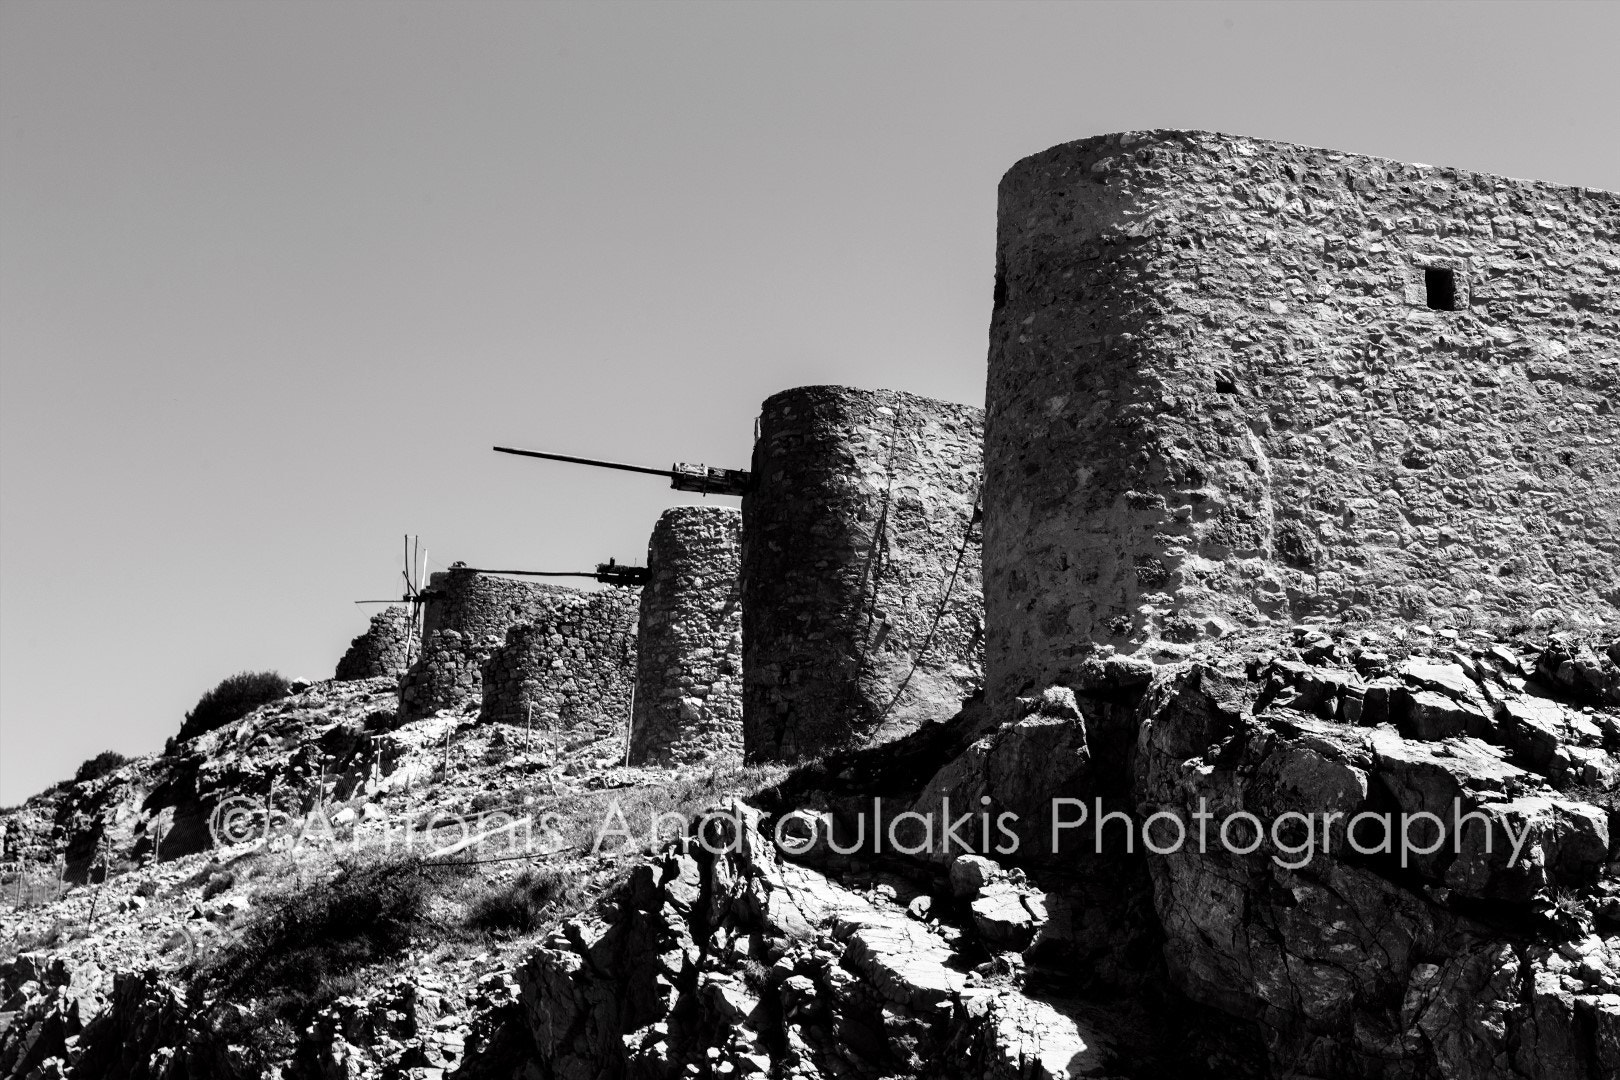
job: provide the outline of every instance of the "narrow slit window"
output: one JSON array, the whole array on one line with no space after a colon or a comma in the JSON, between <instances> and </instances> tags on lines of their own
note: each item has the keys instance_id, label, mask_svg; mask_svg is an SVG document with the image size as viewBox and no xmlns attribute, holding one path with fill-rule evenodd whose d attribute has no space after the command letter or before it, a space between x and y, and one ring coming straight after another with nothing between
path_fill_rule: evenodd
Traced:
<instances>
[{"instance_id":1,"label":"narrow slit window","mask_svg":"<svg viewBox=\"0 0 1620 1080\"><path fill-rule=\"evenodd\" d=\"M1457 296L1455 271L1444 268L1426 268L1424 272L1427 305L1430 309L1444 311L1457 311Z\"/></svg>"}]
</instances>

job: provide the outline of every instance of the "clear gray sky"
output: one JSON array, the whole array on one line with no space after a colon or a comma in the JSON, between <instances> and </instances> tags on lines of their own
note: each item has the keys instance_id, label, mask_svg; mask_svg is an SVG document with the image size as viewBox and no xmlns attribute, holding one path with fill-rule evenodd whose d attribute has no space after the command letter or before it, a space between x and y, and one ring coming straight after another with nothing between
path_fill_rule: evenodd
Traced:
<instances>
[{"instance_id":1,"label":"clear gray sky","mask_svg":"<svg viewBox=\"0 0 1620 1080\"><path fill-rule=\"evenodd\" d=\"M890 387L966 402L982 402L998 177L1018 158L1065 140L1126 128L1199 127L1595 187L1620 188L1620 8L1613 4L680 5L84 3L0 3L0 803L18 802L106 747L132 754L158 749L202 691L242 668L325 678L370 611L350 601L398 593L401 533L420 533L434 563L573 570L606 558L639 559L657 512L679 499L657 480L503 457L487 449L501 442L664 465L676 458L746 468L757 404L775 390L816 381Z\"/></svg>"}]
</instances>

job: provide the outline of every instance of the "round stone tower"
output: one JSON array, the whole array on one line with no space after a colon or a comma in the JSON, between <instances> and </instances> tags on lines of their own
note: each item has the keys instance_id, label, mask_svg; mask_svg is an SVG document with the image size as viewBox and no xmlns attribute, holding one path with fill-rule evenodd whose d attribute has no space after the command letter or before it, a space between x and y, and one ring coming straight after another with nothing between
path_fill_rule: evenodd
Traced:
<instances>
[{"instance_id":1,"label":"round stone tower","mask_svg":"<svg viewBox=\"0 0 1620 1080\"><path fill-rule=\"evenodd\" d=\"M1110 134L1054 147L1017 163L1000 181L996 281L988 361L984 546L990 707L1073 680L1093 650L1178 661L1212 639L1316 618L1348 621L1419 620L1460 629L1553 618L1598 627L1620 608L1620 437L1613 327L1620 307L1620 195L1192 130Z\"/></svg>"},{"instance_id":2,"label":"round stone tower","mask_svg":"<svg viewBox=\"0 0 1620 1080\"><path fill-rule=\"evenodd\" d=\"M977 408L895 392L812 385L779 393L764 402L751 472L753 487L743 500L743 615L745 752L749 761L791 760L848 744L902 734L928 718L952 715L981 682L983 630L979 535L974 520L980 473L983 414Z\"/></svg>"},{"instance_id":3,"label":"round stone tower","mask_svg":"<svg viewBox=\"0 0 1620 1080\"><path fill-rule=\"evenodd\" d=\"M632 763L684 764L704 760L740 760L742 753L742 620L740 587L741 513L736 508L695 504L670 508L662 514L653 531L648 550L649 579L641 594L637 655L636 692L630 756Z\"/></svg>"}]
</instances>

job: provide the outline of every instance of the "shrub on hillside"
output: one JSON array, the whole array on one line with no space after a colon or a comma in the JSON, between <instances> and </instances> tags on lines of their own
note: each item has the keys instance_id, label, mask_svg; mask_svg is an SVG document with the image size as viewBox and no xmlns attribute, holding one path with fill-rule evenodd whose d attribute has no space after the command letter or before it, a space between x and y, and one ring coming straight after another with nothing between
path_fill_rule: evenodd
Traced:
<instances>
[{"instance_id":1,"label":"shrub on hillside","mask_svg":"<svg viewBox=\"0 0 1620 1080\"><path fill-rule=\"evenodd\" d=\"M407 946L420 921L428 892L418 860L395 859L345 866L333 880L261 900L259 915L227 952L231 956L217 971L234 976L237 990L256 995L275 990L289 990L307 996L355 967L398 954Z\"/></svg>"},{"instance_id":2,"label":"shrub on hillside","mask_svg":"<svg viewBox=\"0 0 1620 1080\"><path fill-rule=\"evenodd\" d=\"M359 987L357 970L401 954L421 929L430 892L420 859L395 858L345 865L334 878L261 898L238 938L200 964L198 986L224 1008L215 1018L222 1041L241 1043L253 1059L267 1061L290 1052L299 1032L307 1030L318 1010Z\"/></svg>"},{"instance_id":3,"label":"shrub on hillside","mask_svg":"<svg viewBox=\"0 0 1620 1080\"><path fill-rule=\"evenodd\" d=\"M128 757L111 750L106 750L83 762L76 771L74 781L80 783L100 778L114 771L129 761Z\"/></svg>"},{"instance_id":4,"label":"shrub on hillside","mask_svg":"<svg viewBox=\"0 0 1620 1080\"><path fill-rule=\"evenodd\" d=\"M540 929L550 917L566 911L582 902L585 892L579 875L541 868L524 870L513 880L502 885L492 886L471 904L467 919L468 925L483 931L528 934Z\"/></svg>"},{"instance_id":5,"label":"shrub on hillside","mask_svg":"<svg viewBox=\"0 0 1620 1080\"><path fill-rule=\"evenodd\" d=\"M187 713L178 738L182 740L189 739L234 722L260 706L288 695L292 691L288 680L276 672L242 672L226 678L202 696L192 710Z\"/></svg>"}]
</instances>

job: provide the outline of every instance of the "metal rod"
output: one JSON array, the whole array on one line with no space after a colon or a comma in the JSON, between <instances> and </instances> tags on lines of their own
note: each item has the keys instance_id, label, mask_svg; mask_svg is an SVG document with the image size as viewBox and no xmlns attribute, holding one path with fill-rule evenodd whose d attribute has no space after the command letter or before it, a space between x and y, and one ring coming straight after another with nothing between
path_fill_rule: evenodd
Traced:
<instances>
[{"instance_id":1,"label":"metal rod","mask_svg":"<svg viewBox=\"0 0 1620 1080\"><path fill-rule=\"evenodd\" d=\"M629 767L633 743L634 723L634 711L636 684L633 680L631 684L629 711L627 718L626 747L624 761L624 766Z\"/></svg>"},{"instance_id":2,"label":"metal rod","mask_svg":"<svg viewBox=\"0 0 1620 1080\"><path fill-rule=\"evenodd\" d=\"M516 576L559 577L597 577L596 572L551 572L516 570L493 570L469 568L458 568L468 573Z\"/></svg>"},{"instance_id":3,"label":"metal rod","mask_svg":"<svg viewBox=\"0 0 1620 1080\"><path fill-rule=\"evenodd\" d=\"M574 463L667 477L671 476L672 470L667 468L661 469L581 457L498 446L494 446L494 450L501 453Z\"/></svg>"}]
</instances>

